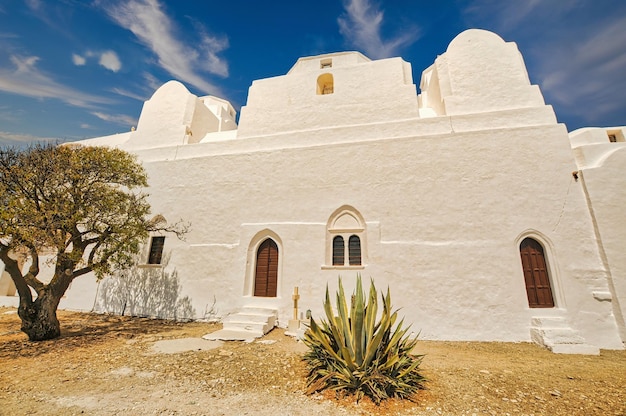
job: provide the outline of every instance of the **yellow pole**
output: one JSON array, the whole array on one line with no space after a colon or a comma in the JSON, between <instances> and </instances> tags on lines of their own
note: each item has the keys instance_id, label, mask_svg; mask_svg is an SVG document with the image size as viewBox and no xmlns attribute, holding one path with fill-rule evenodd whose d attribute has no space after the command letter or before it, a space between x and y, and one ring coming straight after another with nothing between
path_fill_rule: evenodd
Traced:
<instances>
[{"instance_id":1,"label":"yellow pole","mask_svg":"<svg viewBox=\"0 0 626 416\"><path fill-rule=\"evenodd\" d=\"M294 287L294 292L292 296L293 302L294 300L294 320L298 320L298 301L300 298L299 292L298 291L298 287Z\"/></svg>"}]
</instances>

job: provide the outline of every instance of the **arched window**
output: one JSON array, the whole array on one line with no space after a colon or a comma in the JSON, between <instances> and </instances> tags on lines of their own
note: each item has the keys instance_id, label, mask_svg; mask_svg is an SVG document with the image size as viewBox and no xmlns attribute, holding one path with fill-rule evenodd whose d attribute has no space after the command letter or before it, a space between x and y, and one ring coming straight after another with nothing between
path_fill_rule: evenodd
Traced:
<instances>
[{"instance_id":1,"label":"arched window","mask_svg":"<svg viewBox=\"0 0 626 416\"><path fill-rule=\"evenodd\" d=\"M551 287L549 271L547 265L542 245L534 239L527 237L520 243L520 252L529 306L532 308L549 308L554 307L554 300Z\"/></svg>"},{"instance_id":2,"label":"arched window","mask_svg":"<svg viewBox=\"0 0 626 416\"><path fill-rule=\"evenodd\" d=\"M333 94L334 90L334 84L333 75L329 73L321 74L317 79L317 90L316 88L317 95L322 95Z\"/></svg>"},{"instance_id":3,"label":"arched window","mask_svg":"<svg viewBox=\"0 0 626 416\"><path fill-rule=\"evenodd\" d=\"M326 262L323 268L362 268L365 263L366 244L365 222L359 212L347 205L336 210L330 217L327 224L326 257Z\"/></svg>"},{"instance_id":4,"label":"arched window","mask_svg":"<svg viewBox=\"0 0 626 416\"><path fill-rule=\"evenodd\" d=\"M360 239L357 235L352 235L349 239L349 265L361 265L361 248Z\"/></svg>"},{"instance_id":5,"label":"arched window","mask_svg":"<svg viewBox=\"0 0 626 416\"><path fill-rule=\"evenodd\" d=\"M342 236L335 236L333 239L333 243L332 264L335 266L340 265L344 265L345 259L345 253L344 240Z\"/></svg>"}]
</instances>

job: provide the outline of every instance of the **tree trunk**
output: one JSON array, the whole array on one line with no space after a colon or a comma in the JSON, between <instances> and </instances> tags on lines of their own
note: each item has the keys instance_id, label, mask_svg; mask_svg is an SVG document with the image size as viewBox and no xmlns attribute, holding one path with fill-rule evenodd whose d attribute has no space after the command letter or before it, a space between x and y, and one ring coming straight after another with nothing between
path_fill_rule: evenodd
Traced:
<instances>
[{"instance_id":1,"label":"tree trunk","mask_svg":"<svg viewBox=\"0 0 626 416\"><path fill-rule=\"evenodd\" d=\"M28 305L19 304L18 313L22 322L21 330L28 335L30 341L38 341L54 339L60 336L60 324L56 316L56 312L60 297L56 295L50 290L44 290L38 298Z\"/></svg>"}]
</instances>

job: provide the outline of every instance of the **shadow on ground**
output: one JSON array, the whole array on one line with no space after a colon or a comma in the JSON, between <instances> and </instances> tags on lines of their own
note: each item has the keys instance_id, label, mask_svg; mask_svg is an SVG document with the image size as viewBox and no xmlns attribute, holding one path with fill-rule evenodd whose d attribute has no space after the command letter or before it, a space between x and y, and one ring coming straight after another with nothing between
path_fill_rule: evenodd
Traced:
<instances>
[{"instance_id":1,"label":"shadow on ground","mask_svg":"<svg viewBox=\"0 0 626 416\"><path fill-rule=\"evenodd\" d=\"M95 345L110 342L112 338L128 340L138 336L154 334L177 330L184 326L181 322L166 320L146 318L135 318L94 313L82 314L78 321L72 317L77 313L62 311L58 311L58 317L61 324L61 337L54 340L34 342L28 341L26 334L20 331L20 319L11 309L1 308L0 313L8 313L8 319L3 319L0 323L0 333L3 337L3 341L0 345L0 358L33 357L48 353L70 351L77 348L88 348Z\"/></svg>"}]
</instances>

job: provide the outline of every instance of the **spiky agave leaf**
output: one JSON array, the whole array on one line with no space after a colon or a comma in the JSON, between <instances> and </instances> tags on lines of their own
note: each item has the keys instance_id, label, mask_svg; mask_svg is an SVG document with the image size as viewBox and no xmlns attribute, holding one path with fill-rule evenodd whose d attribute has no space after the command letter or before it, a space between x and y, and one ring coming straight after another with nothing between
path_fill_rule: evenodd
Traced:
<instances>
[{"instance_id":1,"label":"spiky agave leaf","mask_svg":"<svg viewBox=\"0 0 626 416\"><path fill-rule=\"evenodd\" d=\"M308 378L308 393L329 389L355 395L358 402L363 396L368 396L377 404L390 397L411 398L422 387L425 380L418 371L423 356L411 355L418 339L411 339L407 334L410 327L403 327L404 319L396 326L397 311L392 311L390 291L381 296L383 306L380 317L377 322L378 304L377 292L372 279L367 300L361 284L361 277L357 275L356 292L352 295L349 309L342 282L340 277L336 299L337 314L335 317L327 286L324 307L326 319L320 321L319 326L313 318L310 327L305 334L304 342L310 349L304 357L309 369Z\"/></svg>"}]
</instances>

